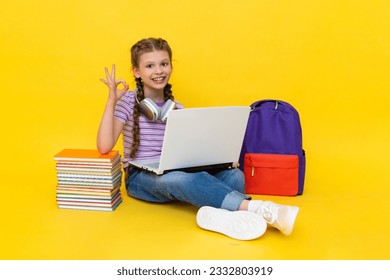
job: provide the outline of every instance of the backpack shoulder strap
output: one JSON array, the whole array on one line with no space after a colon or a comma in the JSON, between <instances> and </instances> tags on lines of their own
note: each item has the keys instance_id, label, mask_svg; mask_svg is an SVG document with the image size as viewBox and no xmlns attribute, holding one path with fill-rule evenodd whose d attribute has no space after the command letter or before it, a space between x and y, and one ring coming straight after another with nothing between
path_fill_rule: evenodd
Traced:
<instances>
[{"instance_id":1,"label":"backpack shoulder strap","mask_svg":"<svg viewBox=\"0 0 390 280\"><path fill-rule=\"evenodd\" d=\"M261 107L263 104L268 103L275 103L272 105L275 110L277 110L278 109L280 104L281 104L285 107L283 108L288 108L289 110L297 112L296 111L296 110L292 105L285 101L274 99L262 99L264 100L259 100L250 105L252 111L257 108Z\"/></svg>"},{"instance_id":2,"label":"backpack shoulder strap","mask_svg":"<svg viewBox=\"0 0 390 280\"><path fill-rule=\"evenodd\" d=\"M279 100L269 99L262 99L264 100L260 100L255 102L250 106L253 111L254 109L259 107L263 104L269 102L274 102L275 104L275 109L277 109L278 105L278 103L283 102Z\"/></svg>"}]
</instances>

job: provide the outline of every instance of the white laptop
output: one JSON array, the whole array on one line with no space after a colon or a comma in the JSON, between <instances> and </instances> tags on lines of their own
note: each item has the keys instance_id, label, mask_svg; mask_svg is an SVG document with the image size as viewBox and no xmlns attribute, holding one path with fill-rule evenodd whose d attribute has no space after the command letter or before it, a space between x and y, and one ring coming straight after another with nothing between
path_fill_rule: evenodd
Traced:
<instances>
[{"instance_id":1,"label":"white laptop","mask_svg":"<svg viewBox=\"0 0 390 280\"><path fill-rule=\"evenodd\" d=\"M241 150L250 110L250 106L227 106L223 107L190 108L171 111L168 115L161 156L155 159L141 160L130 161L130 164L139 168L151 171L159 175L171 170L185 169L192 170L198 170L226 166L232 166L232 163L238 162Z\"/></svg>"}]
</instances>

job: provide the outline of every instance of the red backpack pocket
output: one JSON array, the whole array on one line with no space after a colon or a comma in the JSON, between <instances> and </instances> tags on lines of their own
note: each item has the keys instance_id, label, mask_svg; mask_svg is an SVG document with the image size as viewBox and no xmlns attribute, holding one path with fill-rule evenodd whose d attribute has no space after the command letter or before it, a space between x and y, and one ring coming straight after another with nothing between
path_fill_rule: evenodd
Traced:
<instances>
[{"instance_id":1,"label":"red backpack pocket","mask_svg":"<svg viewBox=\"0 0 390 280\"><path fill-rule=\"evenodd\" d=\"M244 162L244 169L246 189L246 193L251 194L271 195L288 196L295 196L298 192L298 175L299 159L297 155L273 154L251 154L249 153L245 155Z\"/></svg>"}]
</instances>

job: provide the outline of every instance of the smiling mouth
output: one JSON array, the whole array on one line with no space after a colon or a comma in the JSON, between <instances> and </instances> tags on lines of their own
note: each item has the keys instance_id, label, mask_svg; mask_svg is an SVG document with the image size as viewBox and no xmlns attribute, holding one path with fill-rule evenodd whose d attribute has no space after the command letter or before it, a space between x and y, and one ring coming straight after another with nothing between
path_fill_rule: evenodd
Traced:
<instances>
[{"instance_id":1,"label":"smiling mouth","mask_svg":"<svg viewBox=\"0 0 390 280\"><path fill-rule=\"evenodd\" d=\"M164 77L158 77L156 78L152 78L152 80L156 82L162 81L166 78Z\"/></svg>"}]
</instances>

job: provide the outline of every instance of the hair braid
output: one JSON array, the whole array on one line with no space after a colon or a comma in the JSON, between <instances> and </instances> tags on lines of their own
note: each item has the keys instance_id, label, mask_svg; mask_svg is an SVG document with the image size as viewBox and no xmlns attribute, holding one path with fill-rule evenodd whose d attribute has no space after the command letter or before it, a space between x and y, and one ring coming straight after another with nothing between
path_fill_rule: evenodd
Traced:
<instances>
[{"instance_id":1,"label":"hair braid","mask_svg":"<svg viewBox=\"0 0 390 280\"><path fill-rule=\"evenodd\" d=\"M130 152L130 156L131 158L135 158L137 152L139 147L140 141L140 134L139 117L141 113L140 112L139 105L138 107L137 102L135 102L135 105L133 111L133 124L132 135L133 139L131 148ZM143 100L144 98L143 84L141 78L135 78L137 90L136 92L137 94L136 98L139 100Z\"/></svg>"},{"instance_id":2,"label":"hair braid","mask_svg":"<svg viewBox=\"0 0 390 280\"><path fill-rule=\"evenodd\" d=\"M173 101L174 101L174 97L172 93L172 89L171 91L172 86L171 84L167 84L164 88L164 100L167 101L169 99Z\"/></svg>"}]
</instances>

